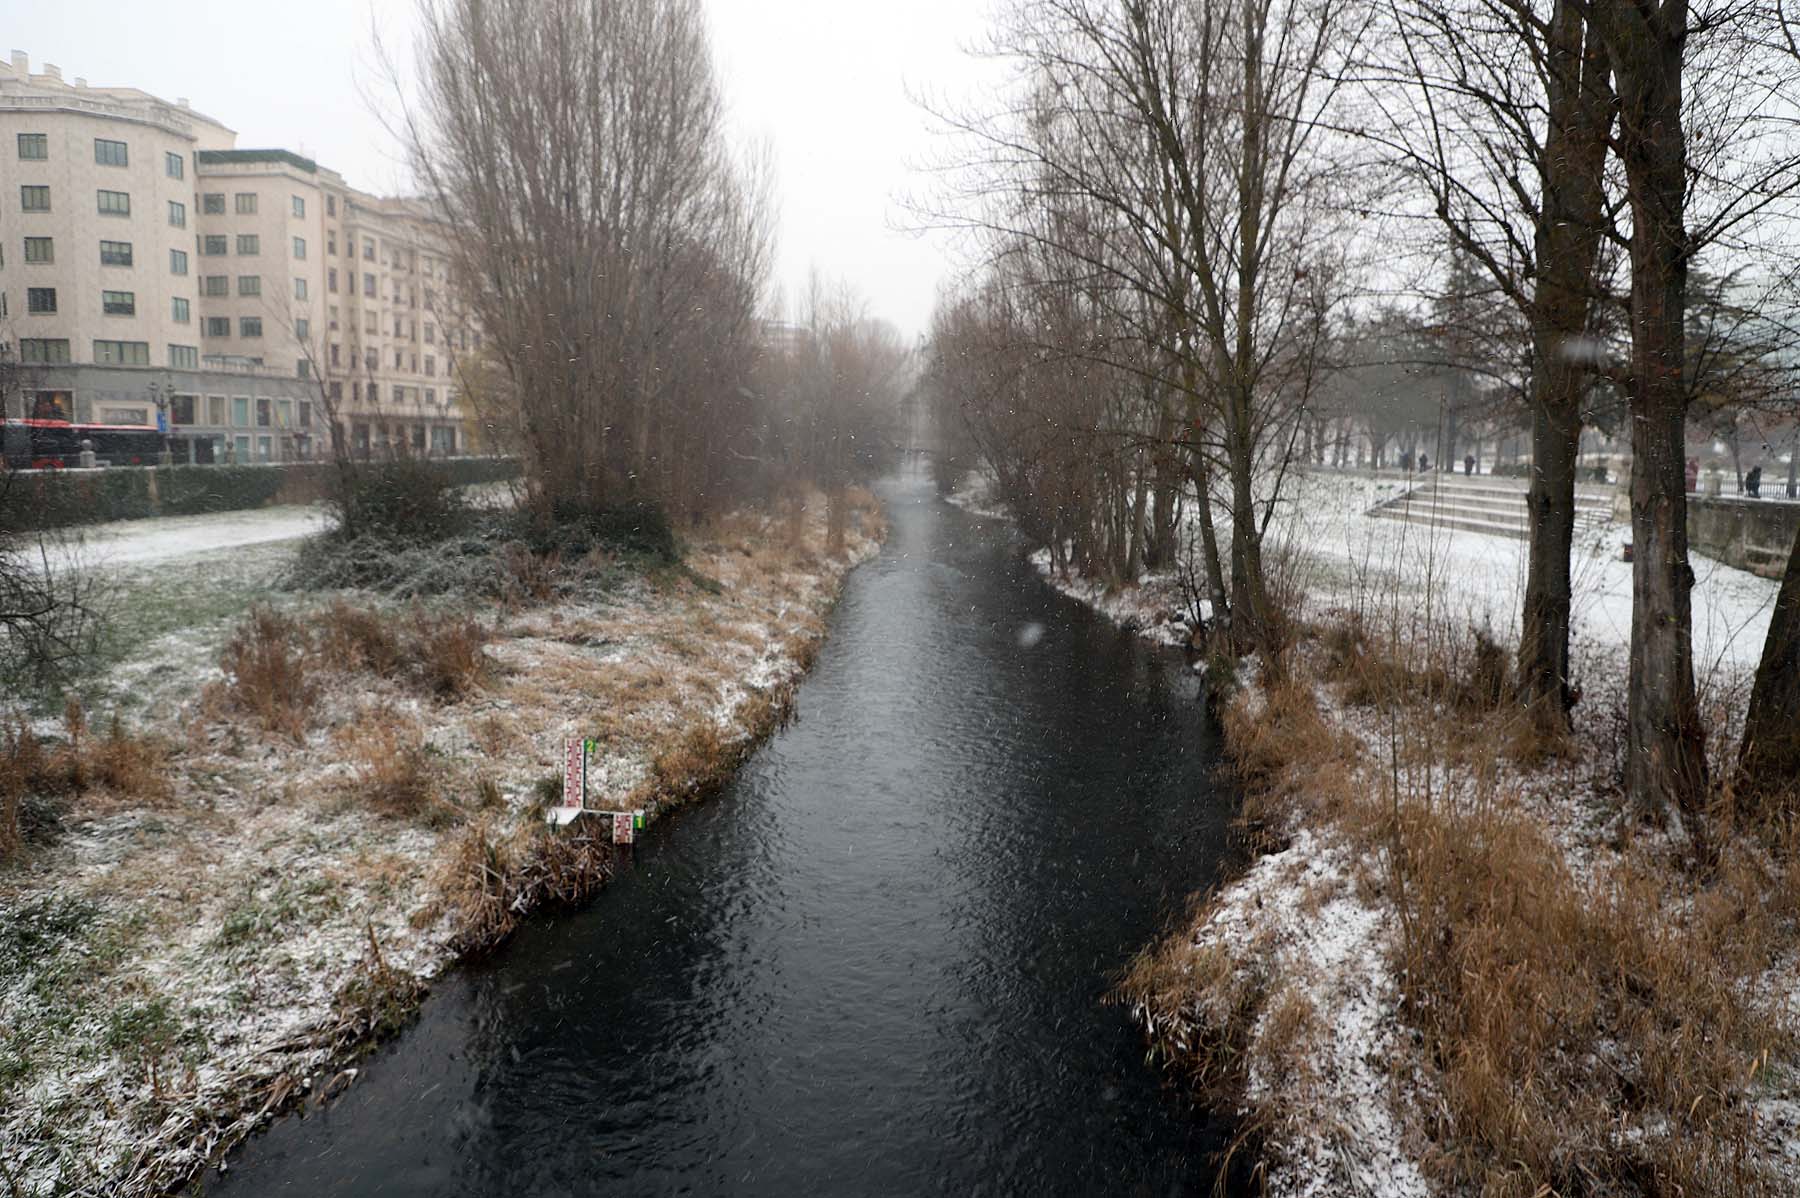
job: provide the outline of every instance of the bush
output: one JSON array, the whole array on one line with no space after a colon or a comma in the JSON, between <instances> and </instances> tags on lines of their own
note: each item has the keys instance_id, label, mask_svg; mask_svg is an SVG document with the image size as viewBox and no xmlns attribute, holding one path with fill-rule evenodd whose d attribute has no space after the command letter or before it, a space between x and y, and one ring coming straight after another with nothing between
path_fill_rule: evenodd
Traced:
<instances>
[{"instance_id":1,"label":"bush","mask_svg":"<svg viewBox=\"0 0 1800 1198\"><path fill-rule=\"evenodd\" d=\"M438 540L465 528L470 514L455 479L439 464L423 459L401 457L380 464L358 466L338 481L330 501L338 516L340 531L350 536L384 536L407 541Z\"/></svg>"},{"instance_id":2,"label":"bush","mask_svg":"<svg viewBox=\"0 0 1800 1198\"><path fill-rule=\"evenodd\" d=\"M559 552L572 558L598 549L672 565L681 559L680 543L666 512L658 505L642 500L618 505L591 508L564 502L553 504L549 526L536 528L536 537L525 538L540 553Z\"/></svg>"},{"instance_id":3,"label":"bush","mask_svg":"<svg viewBox=\"0 0 1800 1198\"><path fill-rule=\"evenodd\" d=\"M297 622L266 607L257 607L225 648L221 662L225 677L212 693L232 708L255 717L265 731L284 733L301 742L319 690L312 669L309 639Z\"/></svg>"}]
</instances>

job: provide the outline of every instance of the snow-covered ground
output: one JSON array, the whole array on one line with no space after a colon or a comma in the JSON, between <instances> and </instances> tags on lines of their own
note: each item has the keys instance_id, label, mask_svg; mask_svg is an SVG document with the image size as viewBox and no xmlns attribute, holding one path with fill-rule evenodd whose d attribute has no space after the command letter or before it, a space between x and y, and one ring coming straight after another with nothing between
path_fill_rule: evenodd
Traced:
<instances>
[{"instance_id":1,"label":"snow-covered ground","mask_svg":"<svg viewBox=\"0 0 1800 1198\"><path fill-rule=\"evenodd\" d=\"M89 527L82 537L86 565L104 567L166 562L185 557L302 538L321 531L329 521L321 505L287 505L252 510L116 522Z\"/></svg>"},{"instance_id":2,"label":"snow-covered ground","mask_svg":"<svg viewBox=\"0 0 1800 1198\"><path fill-rule=\"evenodd\" d=\"M592 600L467 608L485 628L489 677L470 694L451 700L317 654L308 668L321 696L300 740L268 733L206 689L221 678L218 653L250 602L270 600L304 618L333 596L275 596L267 590L292 538L316 526L313 512L269 510L126 526L95 537L142 631L92 694L87 720L97 738L120 713L130 740L150 747L166 792L120 795L93 783L0 876L0 1190L24 1195L161 1193L263 1121L284 1099L346 1082L332 1051L354 1006L348 987L377 965L423 981L455 959L456 916L445 900L472 843L500 863L526 861L546 834L538 813L567 737L595 737L603 747L589 768L595 804L656 808L668 778L760 732L799 675L847 571L877 550L882 520L871 498L854 516L845 553L823 553L825 504L809 504L802 544L788 545L787 519L746 513L693 536L684 574L639 579ZM398 757L415 751L431 791L421 816L382 813L372 790ZM351 593L397 626L414 612Z\"/></svg>"}]
</instances>

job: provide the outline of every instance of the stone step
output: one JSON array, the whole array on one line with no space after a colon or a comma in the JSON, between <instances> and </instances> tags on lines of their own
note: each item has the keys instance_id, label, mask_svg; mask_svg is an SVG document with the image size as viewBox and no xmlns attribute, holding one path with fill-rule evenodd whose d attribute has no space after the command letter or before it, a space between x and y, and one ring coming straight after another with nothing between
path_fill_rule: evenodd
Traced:
<instances>
[{"instance_id":1,"label":"stone step","mask_svg":"<svg viewBox=\"0 0 1800 1198\"><path fill-rule=\"evenodd\" d=\"M1527 498L1525 490L1508 487L1473 484L1436 482L1426 484L1412 491L1414 495L1431 494L1523 504ZM1577 509L1586 508L1610 510L1612 499L1610 492L1590 491L1578 491L1574 498Z\"/></svg>"}]
</instances>

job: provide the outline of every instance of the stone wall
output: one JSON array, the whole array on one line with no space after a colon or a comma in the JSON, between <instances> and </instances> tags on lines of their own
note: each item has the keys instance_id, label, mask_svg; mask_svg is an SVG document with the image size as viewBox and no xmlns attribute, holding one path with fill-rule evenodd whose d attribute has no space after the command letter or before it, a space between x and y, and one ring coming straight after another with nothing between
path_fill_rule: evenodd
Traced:
<instances>
[{"instance_id":1,"label":"stone wall","mask_svg":"<svg viewBox=\"0 0 1800 1198\"><path fill-rule=\"evenodd\" d=\"M1691 550L1766 577L1781 578L1800 527L1800 502L1694 495L1688 495L1688 530Z\"/></svg>"}]
</instances>

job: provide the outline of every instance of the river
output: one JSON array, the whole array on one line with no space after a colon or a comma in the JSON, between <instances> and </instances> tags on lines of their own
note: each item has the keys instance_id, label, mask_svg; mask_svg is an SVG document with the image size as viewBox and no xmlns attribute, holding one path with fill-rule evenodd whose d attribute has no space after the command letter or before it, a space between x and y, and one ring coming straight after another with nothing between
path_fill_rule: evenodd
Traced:
<instances>
[{"instance_id":1,"label":"river","mask_svg":"<svg viewBox=\"0 0 1800 1198\"><path fill-rule=\"evenodd\" d=\"M439 979L415 1027L367 1061L357 1085L327 1109L280 1123L247 1144L206 1187L208 1195L965 1194L1205 1194L1222 1132L1143 1062L1142 1040L1121 1008L1103 1002L1122 968L1220 872L1234 803L1212 777L1219 749L1181 656L1149 646L1052 591L1029 568L1009 527L949 507L915 474L883 486L893 531L881 555L852 574L815 667L798 693L798 721L761 748L722 795L647 831L620 877L584 911L536 920L499 954Z\"/></svg>"}]
</instances>

